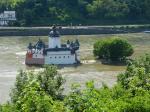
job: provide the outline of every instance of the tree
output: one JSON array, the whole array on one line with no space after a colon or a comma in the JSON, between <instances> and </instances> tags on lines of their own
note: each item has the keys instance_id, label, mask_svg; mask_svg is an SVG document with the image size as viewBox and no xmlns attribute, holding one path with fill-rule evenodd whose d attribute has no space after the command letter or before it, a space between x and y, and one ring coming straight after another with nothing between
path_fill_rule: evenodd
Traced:
<instances>
[{"instance_id":1,"label":"tree","mask_svg":"<svg viewBox=\"0 0 150 112\"><path fill-rule=\"evenodd\" d=\"M63 103L55 101L53 101L53 99L41 88L39 83L35 80L34 80L30 82L29 82L23 90L21 95L20 95L19 99L16 103L17 109L21 112L54 112L58 111L56 112L61 112L66 110L64 106L63 107Z\"/></svg>"},{"instance_id":2,"label":"tree","mask_svg":"<svg viewBox=\"0 0 150 112\"><path fill-rule=\"evenodd\" d=\"M93 52L95 56L98 56L98 58L103 59L109 59L113 61L125 59L127 57L131 56L133 53L133 48L126 40L118 38L113 38L111 39L106 39L98 41L94 44L94 50Z\"/></svg>"},{"instance_id":3,"label":"tree","mask_svg":"<svg viewBox=\"0 0 150 112\"><path fill-rule=\"evenodd\" d=\"M98 41L94 44L94 48L93 52L96 57L97 55L99 59L109 59L110 55L109 48L109 46L111 42L111 40L105 39L103 40Z\"/></svg>"},{"instance_id":4,"label":"tree","mask_svg":"<svg viewBox=\"0 0 150 112\"><path fill-rule=\"evenodd\" d=\"M147 55L143 56L140 58L136 60L130 61L128 63L126 72L119 75L118 78L118 82L122 84L121 85L125 88L129 89L129 88L133 90L134 92L135 90L133 89L139 89L143 88L145 90L150 90L150 82L149 84L150 80L150 56L149 54L145 54Z\"/></svg>"},{"instance_id":5,"label":"tree","mask_svg":"<svg viewBox=\"0 0 150 112\"><path fill-rule=\"evenodd\" d=\"M62 93L61 95L63 89L62 84L63 84L65 80L62 77L57 71L57 68L53 66L45 66L42 71L37 74L33 72L27 72L19 71L21 72L17 75L16 80L15 86L12 90L11 95L10 93L11 99L11 100L14 104L15 103L19 100L18 99L23 91L23 90L28 83L34 81L32 80L37 80L39 83L41 88L49 95L54 99L61 99L63 98Z\"/></svg>"},{"instance_id":6,"label":"tree","mask_svg":"<svg viewBox=\"0 0 150 112\"><path fill-rule=\"evenodd\" d=\"M62 99L62 93L63 89L62 85L64 82L65 81L62 77L57 71L57 68L53 66L46 66L44 69L44 71L38 73L38 80L42 89L53 98L56 99Z\"/></svg>"},{"instance_id":7,"label":"tree","mask_svg":"<svg viewBox=\"0 0 150 112\"><path fill-rule=\"evenodd\" d=\"M28 83L29 79L28 74L25 72L24 72L21 70L17 76L16 79L15 86L12 90L10 94L11 100L12 103L16 103L18 100L18 98L23 91L24 88L27 83Z\"/></svg>"},{"instance_id":8,"label":"tree","mask_svg":"<svg viewBox=\"0 0 150 112\"><path fill-rule=\"evenodd\" d=\"M17 75L16 80L15 86L12 90L11 95L10 93L11 99L11 101L9 105L3 105L1 109L6 110L5 107L7 106L11 108L14 104L14 110L21 112L48 112L65 111L65 109L63 103L58 100L63 100L62 93L62 89L63 91L62 85L64 81L64 80L61 75L57 72L57 68L53 66L45 66L42 71L41 71L37 73L32 72L28 72L20 71L21 72ZM57 100L59 101L56 101Z\"/></svg>"},{"instance_id":9,"label":"tree","mask_svg":"<svg viewBox=\"0 0 150 112\"><path fill-rule=\"evenodd\" d=\"M131 56L133 53L134 52L133 49L132 45L127 41L123 39L117 38L116 38L112 39L112 40L109 47L110 57L111 60L116 60L125 58Z\"/></svg>"},{"instance_id":10,"label":"tree","mask_svg":"<svg viewBox=\"0 0 150 112\"><path fill-rule=\"evenodd\" d=\"M16 85L15 90L17 94L13 95L15 100L12 102L0 105L0 112L150 112L150 107L149 103L150 101L150 55L147 54L139 59L130 61L127 66L125 73L119 74L117 83L114 87L110 88L103 84L102 88L95 88L94 81L86 82L86 89L81 89L79 84L74 84L72 87L72 91L61 101L57 99L58 94L56 94L60 87L61 87L62 81L58 80L63 78L57 78L58 73L57 72L56 67L48 66L44 67L44 70L37 73L32 73L21 72L17 77ZM51 95L48 88L52 89ZM56 84L58 86L54 86L52 83ZM52 87L49 86L52 84Z\"/></svg>"},{"instance_id":11,"label":"tree","mask_svg":"<svg viewBox=\"0 0 150 112\"><path fill-rule=\"evenodd\" d=\"M107 19L113 19L122 18L126 16L128 14L129 10L127 4L123 3L125 2L122 3L118 1L112 0L93 0L93 3L88 5L88 7L87 7L89 11L89 13L91 13L95 18L104 19L104 18Z\"/></svg>"},{"instance_id":12,"label":"tree","mask_svg":"<svg viewBox=\"0 0 150 112\"><path fill-rule=\"evenodd\" d=\"M6 103L7 104L0 105L0 112L19 112L16 108L14 104Z\"/></svg>"}]
</instances>

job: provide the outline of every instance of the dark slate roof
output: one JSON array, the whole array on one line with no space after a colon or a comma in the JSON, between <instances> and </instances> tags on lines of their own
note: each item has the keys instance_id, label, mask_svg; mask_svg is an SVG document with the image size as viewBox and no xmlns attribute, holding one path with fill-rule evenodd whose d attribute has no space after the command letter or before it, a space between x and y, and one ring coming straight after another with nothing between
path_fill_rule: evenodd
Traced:
<instances>
[{"instance_id":1,"label":"dark slate roof","mask_svg":"<svg viewBox=\"0 0 150 112\"><path fill-rule=\"evenodd\" d=\"M28 48L28 49L32 49L33 48L32 43L29 43Z\"/></svg>"},{"instance_id":2,"label":"dark slate roof","mask_svg":"<svg viewBox=\"0 0 150 112\"><path fill-rule=\"evenodd\" d=\"M45 44L40 38L39 40L36 44L35 47L36 49L40 49L45 48Z\"/></svg>"},{"instance_id":3,"label":"dark slate roof","mask_svg":"<svg viewBox=\"0 0 150 112\"><path fill-rule=\"evenodd\" d=\"M68 46L65 44L61 44L62 49L63 48L66 48Z\"/></svg>"},{"instance_id":4,"label":"dark slate roof","mask_svg":"<svg viewBox=\"0 0 150 112\"><path fill-rule=\"evenodd\" d=\"M53 52L52 51L58 52L61 51L71 51L71 49L69 48L46 48L48 49L44 49L43 54L46 55L48 51L49 52Z\"/></svg>"},{"instance_id":5,"label":"dark slate roof","mask_svg":"<svg viewBox=\"0 0 150 112\"><path fill-rule=\"evenodd\" d=\"M60 37L60 35L58 31L50 31L49 36L52 37Z\"/></svg>"},{"instance_id":6,"label":"dark slate roof","mask_svg":"<svg viewBox=\"0 0 150 112\"><path fill-rule=\"evenodd\" d=\"M44 50L47 52L50 51L71 51L71 49L69 48L49 48Z\"/></svg>"},{"instance_id":7,"label":"dark slate roof","mask_svg":"<svg viewBox=\"0 0 150 112\"><path fill-rule=\"evenodd\" d=\"M71 51L71 49L69 48L47 48L49 49L44 49L43 53L46 54L48 53L46 52L48 52L51 51L49 52L54 51L58 52L61 51Z\"/></svg>"}]
</instances>

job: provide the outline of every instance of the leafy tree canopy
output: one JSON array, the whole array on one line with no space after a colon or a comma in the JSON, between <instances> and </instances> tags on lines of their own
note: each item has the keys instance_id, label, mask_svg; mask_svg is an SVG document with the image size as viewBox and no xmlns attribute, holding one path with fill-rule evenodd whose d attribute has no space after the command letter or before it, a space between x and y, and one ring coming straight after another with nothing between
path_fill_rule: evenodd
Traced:
<instances>
[{"instance_id":1,"label":"leafy tree canopy","mask_svg":"<svg viewBox=\"0 0 150 112\"><path fill-rule=\"evenodd\" d=\"M142 22L148 22L150 18L150 10L149 6L150 4L149 0L98 0L1 0L0 3L0 12L2 12L5 10L16 10L17 14L18 22L17 20L17 25L26 26L34 25L38 26L39 25L43 25L58 24L67 25L71 23L76 24L106 24L111 24L115 23L116 24L120 23L123 24L127 22L129 23Z\"/></svg>"},{"instance_id":2,"label":"leafy tree canopy","mask_svg":"<svg viewBox=\"0 0 150 112\"><path fill-rule=\"evenodd\" d=\"M116 60L121 60L132 55L133 53L133 48L130 43L127 43L129 42L125 40L120 38L113 38L109 39L106 39L97 41L94 45L94 50L93 52L95 56L98 56L98 58L103 59L109 59L113 61Z\"/></svg>"}]
</instances>

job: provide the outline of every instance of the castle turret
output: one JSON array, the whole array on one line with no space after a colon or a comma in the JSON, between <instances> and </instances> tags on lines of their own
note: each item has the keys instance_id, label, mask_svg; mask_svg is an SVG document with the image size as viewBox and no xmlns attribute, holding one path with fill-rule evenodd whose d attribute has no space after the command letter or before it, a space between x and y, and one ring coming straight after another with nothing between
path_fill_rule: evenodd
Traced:
<instances>
[{"instance_id":1,"label":"castle turret","mask_svg":"<svg viewBox=\"0 0 150 112\"><path fill-rule=\"evenodd\" d=\"M59 32L57 31L56 26L53 26L52 30L49 34L49 48L60 48L61 47L60 36Z\"/></svg>"}]
</instances>

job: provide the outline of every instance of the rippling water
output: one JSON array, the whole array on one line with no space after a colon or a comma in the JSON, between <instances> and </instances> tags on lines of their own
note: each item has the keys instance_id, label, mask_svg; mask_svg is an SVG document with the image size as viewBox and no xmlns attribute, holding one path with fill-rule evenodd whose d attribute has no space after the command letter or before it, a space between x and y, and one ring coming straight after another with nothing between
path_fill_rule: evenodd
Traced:
<instances>
[{"instance_id":1,"label":"rippling water","mask_svg":"<svg viewBox=\"0 0 150 112\"><path fill-rule=\"evenodd\" d=\"M116 77L118 72L123 71L125 70L125 66L106 65L102 65L99 61L95 61L95 60L92 53L93 45L94 42L99 39L112 36L113 35L92 35L88 36L63 36L62 39L63 43L69 39L74 41L77 37L81 43L80 56L81 54L82 65L78 66L75 66L63 67L59 69L59 72L65 77L66 81L65 86L64 84L65 89L65 93L68 93L70 89L72 83L80 83L84 88L84 83L90 80L94 80L95 82L96 87L100 87L102 83L103 82L107 84L111 87L112 86L116 83ZM40 68L32 67L27 67L24 63L25 56L26 50L26 46L27 46L29 42L35 42L40 38L46 42L48 41L47 39L49 38L45 37L27 37L23 36L25 37L0 37L0 103L6 102L9 98L9 93L11 89L9 88L13 87L13 86L17 72L17 71L21 69L25 70L34 69L38 70ZM121 35L116 35L118 36L127 38L134 46L136 51L135 52L134 56L141 54L144 52L149 50L150 46L150 36L147 34L125 34L127 35L119 34ZM143 42L145 42L144 46Z\"/></svg>"}]
</instances>

